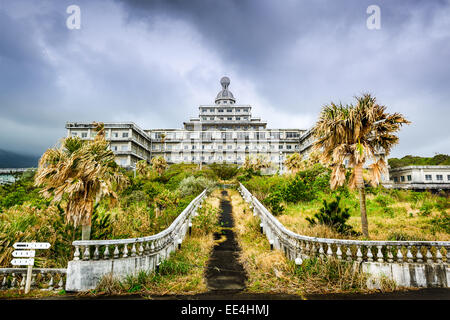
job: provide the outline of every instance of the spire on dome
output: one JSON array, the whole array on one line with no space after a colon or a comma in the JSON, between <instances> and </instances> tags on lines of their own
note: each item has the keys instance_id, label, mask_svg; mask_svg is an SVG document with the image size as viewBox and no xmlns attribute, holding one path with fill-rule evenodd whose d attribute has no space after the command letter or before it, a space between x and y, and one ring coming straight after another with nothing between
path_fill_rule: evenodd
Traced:
<instances>
[{"instance_id":1,"label":"spire on dome","mask_svg":"<svg viewBox=\"0 0 450 320\"><path fill-rule=\"evenodd\" d=\"M225 76L221 78L220 83L221 83L222 89L218 94L215 101L216 104L225 103L233 104L236 101L232 93L228 89L229 83L230 85L230 79Z\"/></svg>"}]
</instances>

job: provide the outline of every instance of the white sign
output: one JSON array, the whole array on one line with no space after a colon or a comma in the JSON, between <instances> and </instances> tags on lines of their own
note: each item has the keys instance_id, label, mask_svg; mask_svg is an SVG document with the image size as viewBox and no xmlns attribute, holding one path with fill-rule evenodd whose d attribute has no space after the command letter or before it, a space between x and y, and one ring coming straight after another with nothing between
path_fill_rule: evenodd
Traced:
<instances>
[{"instance_id":1,"label":"white sign","mask_svg":"<svg viewBox=\"0 0 450 320\"><path fill-rule=\"evenodd\" d=\"M25 250L21 251L13 251L12 255L14 256L12 257L35 257L35 251L33 250Z\"/></svg>"},{"instance_id":2,"label":"white sign","mask_svg":"<svg viewBox=\"0 0 450 320\"><path fill-rule=\"evenodd\" d=\"M40 242L42 243L36 242L29 242L31 243L23 242L20 242L16 243L12 246L16 249L46 249L50 248L50 243L46 243Z\"/></svg>"},{"instance_id":3,"label":"white sign","mask_svg":"<svg viewBox=\"0 0 450 320\"><path fill-rule=\"evenodd\" d=\"M13 259L11 262L12 265L25 265L30 266L34 265L34 258L30 258L26 259Z\"/></svg>"}]
</instances>

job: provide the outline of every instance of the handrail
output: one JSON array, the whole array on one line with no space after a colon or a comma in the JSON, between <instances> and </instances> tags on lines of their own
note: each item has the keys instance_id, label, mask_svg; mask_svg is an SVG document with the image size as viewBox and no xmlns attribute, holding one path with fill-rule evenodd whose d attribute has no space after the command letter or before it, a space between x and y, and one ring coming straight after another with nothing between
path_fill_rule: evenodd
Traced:
<instances>
[{"instance_id":1,"label":"handrail","mask_svg":"<svg viewBox=\"0 0 450 320\"><path fill-rule=\"evenodd\" d=\"M255 215L259 214L262 224L263 229L270 241L273 241L274 246L285 250L285 253L289 253L294 259L306 257L317 254L323 256L334 256L341 259L345 256L347 261L373 261L375 257L377 262L404 262L403 257L406 257L407 262L415 262L422 263L425 259L427 263L449 263L450 259L450 241L387 241L355 240L322 238L300 235L289 230L282 224L263 206L259 200L255 197L240 183L240 188L241 194L245 200L253 205ZM376 258L372 252L372 246L377 248ZM442 248L445 248L446 255L441 254ZM324 244L328 247L325 253Z\"/></svg>"}]
</instances>

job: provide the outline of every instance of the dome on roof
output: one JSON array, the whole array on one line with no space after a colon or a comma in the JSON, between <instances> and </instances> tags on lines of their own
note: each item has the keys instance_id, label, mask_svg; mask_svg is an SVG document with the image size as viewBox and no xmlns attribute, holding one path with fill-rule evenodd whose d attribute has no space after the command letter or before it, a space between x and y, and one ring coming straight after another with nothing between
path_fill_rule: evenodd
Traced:
<instances>
[{"instance_id":1,"label":"dome on roof","mask_svg":"<svg viewBox=\"0 0 450 320\"><path fill-rule=\"evenodd\" d=\"M228 101L228 100L233 103L235 102L235 99L232 93L228 89L229 83L230 85L230 80L228 77L224 76L225 77L222 77L220 81L222 88L222 90L218 93L216 98L215 103L218 104L223 101Z\"/></svg>"}]
</instances>

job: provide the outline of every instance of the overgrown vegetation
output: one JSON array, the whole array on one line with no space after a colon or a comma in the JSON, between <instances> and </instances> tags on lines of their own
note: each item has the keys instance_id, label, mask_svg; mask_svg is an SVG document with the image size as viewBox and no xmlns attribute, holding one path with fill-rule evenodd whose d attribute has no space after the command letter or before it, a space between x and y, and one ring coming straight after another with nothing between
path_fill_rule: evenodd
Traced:
<instances>
[{"instance_id":1,"label":"overgrown vegetation","mask_svg":"<svg viewBox=\"0 0 450 320\"><path fill-rule=\"evenodd\" d=\"M95 205L92 216L91 239L114 239L144 236L157 233L165 229L204 188L213 188L214 184L213 180L214 174L211 169L198 170L197 165L183 164L178 164L171 166L160 174L151 168L144 174L122 171L129 181L128 186L118 194L118 201L114 205L104 199ZM41 189L34 186L34 172L26 172L16 182L0 186L0 267L10 267L12 246L15 242L30 241L34 240L51 243L51 249L40 251L36 260L36 267L66 267L73 254L72 241L81 239L81 231L66 220L65 215L67 199L63 197L61 203L52 204L50 199L43 198L39 193Z\"/></svg>"},{"instance_id":2,"label":"overgrown vegetation","mask_svg":"<svg viewBox=\"0 0 450 320\"><path fill-rule=\"evenodd\" d=\"M265 236L260 233L259 219L251 214L251 210L234 189L230 194L235 224L234 229L237 235L239 244L242 249L240 260L244 267L248 276L245 291L252 293L279 293L305 295L310 294L348 292L362 292L369 291L366 287L366 276L353 267L350 263L333 259L304 259L302 266L297 266L293 261L289 261L280 250L269 250L270 246Z\"/></svg>"},{"instance_id":3,"label":"overgrown vegetation","mask_svg":"<svg viewBox=\"0 0 450 320\"><path fill-rule=\"evenodd\" d=\"M218 223L219 203L220 194L218 190L215 190L198 211L198 215L193 220L192 235L186 237L182 244L181 250L178 250L171 255L169 259L162 261L159 266L158 270L150 272L141 271L134 275L127 276L125 279L120 280L109 275L103 277L99 283L96 289L88 293L96 295L103 294L111 295L126 294L140 294L146 296L176 294L194 294L207 291L206 282L204 276L204 272L214 243L213 234L219 227Z\"/></svg>"},{"instance_id":4,"label":"overgrown vegetation","mask_svg":"<svg viewBox=\"0 0 450 320\"><path fill-rule=\"evenodd\" d=\"M344 185L332 191L329 186L330 170L317 163L313 165L308 165L295 175L253 176L243 183L285 226L295 232L311 236L337 238L366 239L355 231L361 230L361 222L358 218L359 198L357 192L351 190ZM417 192L409 190L391 190L379 187L367 187L367 211L369 220L373 224L368 226L373 240L385 240L392 239L401 234L398 238L422 240L438 240L445 241L450 240L449 224L450 203L447 194L432 194L428 192ZM346 233L325 224L310 224L307 219L317 219L315 215L320 214L320 210L324 208L324 200L328 203L339 194L339 207L348 209L349 218L344 222L356 232ZM348 173L346 179L349 179Z\"/></svg>"},{"instance_id":5,"label":"overgrown vegetation","mask_svg":"<svg viewBox=\"0 0 450 320\"><path fill-rule=\"evenodd\" d=\"M401 158L391 158L387 160L391 168L395 168L400 167L414 165L450 165L450 156L445 154L438 154L433 157L423 157L408 155Z\"/></svg>"}]
</instances>

